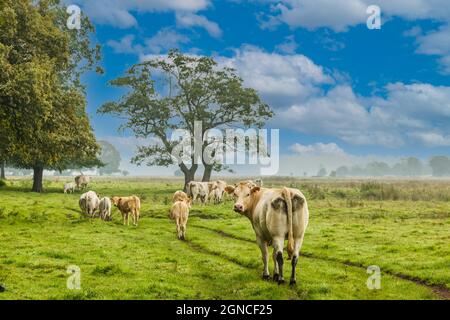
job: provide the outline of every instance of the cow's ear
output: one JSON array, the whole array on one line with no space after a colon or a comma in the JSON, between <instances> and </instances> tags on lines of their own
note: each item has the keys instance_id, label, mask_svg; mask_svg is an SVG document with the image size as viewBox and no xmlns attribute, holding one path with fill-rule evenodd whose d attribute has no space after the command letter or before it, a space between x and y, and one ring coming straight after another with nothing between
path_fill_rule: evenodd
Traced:
<instances>
[{"instance_id":1,"label":"cow's ear","mask_svg":"<svg viewBox=\"0 0 450 320\"><path fill-rule=\"evenodd\" d=\"M227 186L226 185L225 190L228 194L232 194L234 192L235 188L236 187L231 186Z\"/></svg>"},{"instance_id":2,"label":"cow's ear","mask_svg":"<svg viewBox=\"0 0 450 320\"><path fill-rule=\"evenodd\" d=\"M260 187L256 186L257 187L253 187L251 190L251 194L255 194L253 193L260 191Z\"/></svg>"}]
</instances>

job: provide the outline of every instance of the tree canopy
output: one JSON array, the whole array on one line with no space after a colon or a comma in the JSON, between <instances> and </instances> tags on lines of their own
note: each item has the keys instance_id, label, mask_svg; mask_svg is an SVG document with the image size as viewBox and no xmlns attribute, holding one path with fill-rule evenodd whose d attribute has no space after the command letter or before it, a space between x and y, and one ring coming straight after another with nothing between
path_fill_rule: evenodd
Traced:
<instances>
[{"instance_id":1,"label":"tree canopy","mask_svg":"<svg viewBox=\"0 0 450 320\"><path fill-rule=\"evenodd\" d=\"M273 114L269 106L263 102L255 90L244 86L243 81L232 68L221 67L210 57L185 55L177 50L171 50L165 58L155 58L133 66L124 76L111 81L111 85L130 89L117 101L105 103L99 110L100 113L113 115L123 118L124 122L120 129L131 129L138 138L153 138L154 143L139 147L133 161L140 164L167 166L175 163L171 153L177 142L171 141L170 134L177 129L187 130L195 140L195 121L201 121L202 136L207 130L215 128L262 126ZM198 166L192 156L189 161L178 163L180 170L184 173L186 183L193 179ZM213 170L219 171L225 167L220 163L206 163L202 157L204 169L203 180L208 181ZM211 142L203 139L200 143L203 152Z\"/></svg>"},{"instance_id":2,"label":"tree canopy","mask_svg":"<svg viewBox=\"0 0 450 320\"><path fill-rule=\"evenodd\" d=\"M106 174L110 174L120 172L120 169L119 169L121 161L121 156L118 150L110 143L106 141L99 141L101 148L101 152L100 159L104 166L99 169L99 173L102 175Z\"/></svg>"},{"instance_id":3,"label":"tree canopy","mask_svg":"<svg viewBox=\"0 0 450 320\"><path fill-rule=\"evenodd\" d=\"M44 169L64 170L69 167L92 167L102 164L98 159L99 147L96 141L86 113L86 102L84 90L80 80L81 74L94 66L100 57L98 46L91 46L90 34L94 31L87 17L83 17L83 27L79 30L69 30L66 26L67 15L59 0L44 0L40 1L22 0L2 0L0 14L0 91L0 132L4 138L0 146L0 159L21 168L32 168L34 172L33 191L42 191L42 175Z\"/></svg>"}]
</instances>

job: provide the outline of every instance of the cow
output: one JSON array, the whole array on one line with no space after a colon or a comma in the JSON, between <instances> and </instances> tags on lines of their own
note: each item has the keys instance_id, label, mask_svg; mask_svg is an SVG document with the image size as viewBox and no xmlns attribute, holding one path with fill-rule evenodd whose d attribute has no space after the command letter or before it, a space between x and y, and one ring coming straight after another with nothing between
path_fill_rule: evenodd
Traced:
<instances>
[{"instance_id":1,"label":"cow","mask_svg":"<svg viewBox=\"0 0 450 320\"><path fill-rule=\"evenodd\" d=\"M64 184L64 194L71 193L73 193L75 191L76 185L74 182L72 182Z\"/></svg>"},{"instance_id":2,"label":"cow","mask_svg":"<svg viewBox=\"0 0 450 320\"><path fill-rule=\"evenodd\" d=\"M209 191L208 182L200 182L192 181L188 183L186 187L187 191L187 195L192 198L193 203L194 202L198 199L200 199L201 204L206 204L206 203L208 199Z\"/></svg>"},{"instance_id":3,"label":"cow","mask_svg":"<svg viewBox=\"0 0 450 320\"><path fill-rule=\"evenodd\" d=\"M99 209L99 205L100 201L97 194L93 191L88 191L80 196L79 205L83 213L92 217L95 217L95 212Z\"/></svg>"},{"instance_id":4,"label":"cow","mask_svg":"<svg viewBox=\"0 0 450 320\"><path fill-rule=\"evenodd\" d=\"M288 259L292 259L292 270L290 280L291 285L296 284L296 275L295 270L303 240L305 231L307 227L309 218L309 213L306 199L302 193L297 189L288 188L276 189L261 188L250 181L246 181L238 183L234 186L227 186L226 191L235 197L234 210L235 211L247 217L251 222L256 235L256 239L257 243L260 248L264 265L263 274L263 279L270 279L268 264L268 245L273 244L273 249L274 271L273 280L278 282L279 284L284 283L283 270L283 253L284 241L287 235L288 244L287 247Z\"/></svg>"},{"instance_id":5,"label":"cow","mask_svg":"<svg viewBox=\"0 0 450 320\"><path fill-rule=\"evenodd\" d=\"M86 189L88 185L90 182L90 177L86 176L83 174L80 175L75 177L75 183L77 187L77 189Z\"/></svg>"},{"instance_id":6,"label":"cow","mask_svg":"<svg viewBox=\"0 0 450 320\"><path fill-rule=\"evenodd\" d=\"M180 190L179 190L175 192L172 198L172 203L174 203L178 201L187 201L189 198L189 196L184 192Z\"/></svg>"},{"instance_id":7,"label":"cow","mask_svg":"<svg viewBox=\"0 0 450 320\"><path fill-rule=\"evenodd\" d=\"M107 221L111 220L111 208L112 206L111 199L107 197L102 197L104 198L100 199L99 206L99 210L101 219Z\"/></svg>"},{"instance_id":8,"label":"cow","mask_svg":"<svg viewBox=\"0 0 450 320\"><path fill-rule=\"evenodd\" d=\"M140 198L134 195L127 197L120 197L116 196L111 198L113 205L117 207L121 213L123 217L123 224L129 225L129 216L131 213L133 220L133 225L137 227L140 215Z\"/></svg>"},{"instance_id":9,"label":"cow","mask_svg":"<svg viewBox=\"0 0 450 320\"><path fill-rule=\"evenodd\" d=\"M225 189L227 185L226 181L220 180L215 180L217 181L212 181L208 183L208 195L210 202L211 200L216 204L222 202L223 196L224 192L225 194Z\"/></svg>"},{"instance_id":10,"label":"cow","mask_svg":"<svg viewBox=\"0 0 450 320\"><path fill-rule=\"evenodd\" d=\"M222 200L222 193L220 189L217 186L210 192L209 197L210 201L212 200L214 204L219 204Z\"/></svg>"},{"instance_id":11,"label":"cow","mask_svg":"<svg viewBox=\"0 0 450 320\"><path fill-rule=\"evenodd\" d=\"M191 200L189 197L187 200L183 200L177 201L173 204L170 210L169 215L170 219L175 220L176 226L177 238L180 240L185 240L186 230L189 213L189 209L191 206Z\"/></svg>"}]
</instances>

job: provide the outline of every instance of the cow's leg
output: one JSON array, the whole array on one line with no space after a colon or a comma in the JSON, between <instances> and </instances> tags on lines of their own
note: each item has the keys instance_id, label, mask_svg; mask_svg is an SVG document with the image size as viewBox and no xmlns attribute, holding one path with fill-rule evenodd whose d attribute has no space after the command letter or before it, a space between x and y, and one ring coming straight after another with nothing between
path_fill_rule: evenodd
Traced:
<instances>
[{"instance_id":1,"label":"cow's leg","mask_svg":"<svg viewBox=\"0 0 450 320\"><path fill-rule=\"evenodd\" d=\"M262 260L264 265L262 278L265 280L266 280L270 279L270 275L268 265L269 256L267 242L266 242L261 239L257 238L257 242L259 247L261 251L262 256Z\"/></svg>"},{"instance_id":2,"label":"cow's leg","mask_svg":"<svg viewBox=\"0 0 450 320\"><path fill-rule=\"evenodd\" d=\"M279 282L277 283L279 284L284 283L283 270L283 263L284 263L283 259L283 255L284 237L282 238L274 238L273 240L274 254L275 263L278 267L278 278L277 280L274 273L274 280Z\"/></svg>"},{"instance_id":3,"label":"cow's leg","mask_svg":"<svg viewBox=\"0 0 450 320\"><path fill-rule=\"evenodd\" d=\"M292 268L290 281L290 285L292 285L296 284L296 268L299 256L299 252L302 245L303 239L303 235L301 238L295 239L293 256L292 257L292 264L291 262Z\"/></svg>"},{"instance_id":4,"label":"cow's leg","mask_svg":"<svg viewBox=\"0 0 450 320\"><path fill-rule=\"evenodd\" d=\"M275 281L277 282L279 278L279 270L277 261L276 256L277 256L276 253L277 253L275 249L273 250L273 254L272 256L274 264L274 268L273 281Z\"/></svg>"},{"instance_id":5,"label":"cow's leg","mask_svg":"<svg viewBox=\"0 0 450 320\"><path fill-rule=\"evenodd\" d=\"M126 213L122 213L123 217L123 225L126 225Z\"/></svg>"},{"instance_id":6,"label":"cow's leg","mask_svg":"<svg viewBox=\"0 0 450 320\"><path fill-rule=\"evenodd\" d=\"M180 227L181 229L181 240L185 240L186 224L182 223Z\"/></svg>"}]
</instances>

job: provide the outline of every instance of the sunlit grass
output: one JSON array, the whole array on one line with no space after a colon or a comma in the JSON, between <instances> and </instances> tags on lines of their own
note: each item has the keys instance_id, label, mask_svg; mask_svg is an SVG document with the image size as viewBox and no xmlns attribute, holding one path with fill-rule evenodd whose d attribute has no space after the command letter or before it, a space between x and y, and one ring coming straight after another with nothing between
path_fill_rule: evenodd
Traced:
<instances>
[{"instance_id":1,"label":"sunlit grass","mask_svg":"<svg viewBox=\"0 0 450 320\"><path fill-rule=\"evenodd\" d=\"M194 206L191 210L186 242L176 240L175 225L167 217L172 193L181 187L180 181L163 179L137 179L95 178L90 188L105 196L136 194L142 198L142 217L138 228L122 226L119 212L114 209L112 222L88 219L80 215L77 201L80 194L66 195L62 194L62 185L69 179L45 180L46 193L36 194L27 191L32 183L29 179L8 180L6 187L0 189L0 283L7 289L0 295L0 299L430 299L439 297L428 287L394 276L396 274L424 280L428 283L450 287L450 231L449 205L442 197L443 191L448 189L450 185L438 181L440 191L428 191L429 200L407 198L406 194L420 191L424 186L411 182L387 182L401 194L397 200L380 201L377 197L367 198L363 195L365 182L337 181L296 181L292 179L265 181L265 185L292 185L302 188L309 201L311 218L298 267L298 282L295 288L261 280L262 264L259 250L254 241L255 237L249 221L231 210L231 200L220 205ZM368 275L365 268L370 265L380 265L382 274L381 290L369 290L366 285ZM66 270L69 265L78 265L81 270L81 290L70 290L66 288L67 275ZM290 262L286 261L286 273L290 273ZM425 182L430 185L437 182Z\"/></svg>"}]
</instances>

